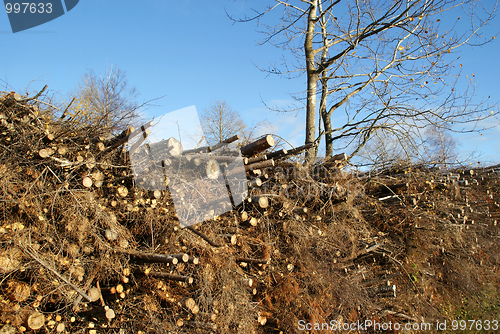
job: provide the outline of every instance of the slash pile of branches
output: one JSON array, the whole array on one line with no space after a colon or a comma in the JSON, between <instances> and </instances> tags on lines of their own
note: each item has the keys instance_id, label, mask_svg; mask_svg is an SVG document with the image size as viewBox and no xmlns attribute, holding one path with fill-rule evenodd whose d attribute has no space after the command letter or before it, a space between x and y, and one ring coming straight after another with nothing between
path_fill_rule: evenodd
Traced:
<instances>
[{"instance_id":1,"label":"slash pile of branches","mask_svg":"<svg viewBox=\"0 0 500 334\"><path fill-rule=\"evenodd\" d=\"M0 333L12 333L41 330L64 333L300 333L300 323L346 325L360 320L409 322L456 318L464 312L473 317L479 304L491 306L486 316L498 316L493 306L498 305L498 263L499 166L441 172L408 165L384 173L359 175L344 170L348 160L344 153L309 168L289 161L309 147L275 150L273 135L267 135L239 149L247 195L219 213L212 213L203 223L183 227L170 184L175 181L161 173L171 166L190 166L191 172L209 179L232 179L231 164L236 156L218 153L239 140L237 135L213 146L186 150L173 138L155 145L143 145L153 121L110 136L107 129L79 124L64 112L58 117L52 105L40 102L45 89L30 98L11 92L0 97ZM139 164L150 155L163 158L141 169L144 177L136 177L131 162L134 152ZM211 192L210 186L195 189L203 195Z\"/></svg>"}]
</instances>

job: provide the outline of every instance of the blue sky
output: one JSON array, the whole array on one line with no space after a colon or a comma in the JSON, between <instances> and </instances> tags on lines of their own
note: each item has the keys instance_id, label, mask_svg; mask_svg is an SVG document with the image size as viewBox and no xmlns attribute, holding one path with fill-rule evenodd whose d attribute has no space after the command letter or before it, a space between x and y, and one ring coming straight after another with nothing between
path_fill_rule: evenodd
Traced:
<instances>
[{"instance_id":1,"label":"blue sky","mask_svg":"<svg viewBox=\"0 0 500 334\"><path fill-rule=\"evenodd\" d=\"M266 110L262 102L281 107L294 104L289 94L304 91L305 78L291 80L267 75L256 68L255 64L264 67L270 63L278 63L284 52L269 46L258 46L257 42L261 37L254 23L234 24L227 18L224 8L236 16L248 14L253 6L261 6L268 1L213 0L209 2L190 0L177 1L161 0L131 1L83 0L71 11L49 23L13 35L5 12L0 12L0 34L2 49L0 53L0 90L35 91L48 84L51 91L64 100L88 68L103 73L107 67L117 66L126 72L128 80L140 92L140 100L149 100L166 95L157 106L146 111L152 117L193 105L200 111L216 99L224 99L251 124L266 118L274 127L276 132L294 145L303 144L304 112L280 114ZM500 52L500 43L496 40L485 47L465 50L460 54L464 74L475 73L477 97L490 97L495 101L500 100L498 80L500 72L497 57ZM478 150L484 153L483 162L499 161L500 128L496 119L496 129L482 135L459 136L461 151L465 153ZM492 26L483 32L492 36L497 33L500 21L496 18Z\"/></svg>"}]
</instances>

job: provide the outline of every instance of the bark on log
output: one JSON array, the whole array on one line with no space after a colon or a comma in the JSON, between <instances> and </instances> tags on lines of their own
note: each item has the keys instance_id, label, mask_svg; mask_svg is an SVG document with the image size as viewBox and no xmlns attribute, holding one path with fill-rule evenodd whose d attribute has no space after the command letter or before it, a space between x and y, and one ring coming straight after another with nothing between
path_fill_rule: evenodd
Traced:
<instances>
[{"instance_id":1,"label":"bark on log","mask_svg":"<svg viewBox=\"0 0 500 334\"><path fill-rule=\"evenodd\" d=\"M348 157L346 153L342 153L335 155L325 161L324 164L325 167L341 164L342 162L346 161Z\"/></svg>"},{"instance_id":2,"label":"bark on log","mask_svg":"<svg viewBox=\"0 0 500 334\"><path fill-rule=\"evenodd\" d=\"M308 211L307 207L302 207L304 208L296 208L292 211L295 213L299 213L299 214L303 213L307 213Z\"/></svg>"},{"instance_id":3,"label":"bark on log","mask_svg":"<svg viewBox=\"0 0 500 334\"><path fill-rule=\"evenodd\" d=\"M249 203L252 203L257 205L261 208L264 209L268 207L269 206L269 202L267 197L263 196L258 196L260 197L248 198Z\"/></svg>"},{"instance_id":4,"label":"bark on log","mask_svg":"<svg viewBox=\"0 0 500 334\"><path fill-rule=\"evenodd\" d=\"M257 218L253 217L251 217L251 218L247 220L242 222L241 225L247 227L254 227L258 225L258 221Z\"/></svg>"},{"instance_id":5,"label":"bark on log","mask_svg":"<svg viewBox=\"0 0 500 334\"><path fill-rule=\"evenodd\" d=\"M21 101L22 99L21 95L12 91L3 97L1 101L4 105L6 107L10 107L11 105Z\"/></svg>"},{"instance_id":6,"label":"bark on log","mask_svg":"<svg viewBox=\"0 0 500 334\"><path fill-rule=\"evenodd\" d=\"M197 230L192 226L186 226L186 228L194 233L199 236L210 244L211 246L215 247L219 247L222 246L214 242L203 233Z\"/></svg>"},{"instance_id":7,"label":"bark on log","mask_svg":"<svg viewBox=\"0 0 500 334\"><path fill-rule=\"evenodd\" d=\"M149 129L144 129L146 130L142 132L142 136L133 144L129 150L129 155L132 155L144 142L151 133L151 130Z\"/></svg>"},{"instance_id":8,"label":"bark on log","mask_svg":"<svg viewBox=\"0 0 500 334\"><path fill-rule=\"evenodd\" d=\"M128 254L131 256L131 260L138 262L153 263L165 263L172 264L174 265L178 263L178 258L168 254Z\"/></svg>"},{"instance_id":9,"label":"bark on log","mask_svg":"<svg viewBox=\"0 0 500 334\"><path fill-rule=\"evenodd\" d=\"M274 146L274 140L272 136L271 135L267 135L262 138L241 148L241 153L246 156L250 156L254 155L254 154L265 150L273 146Z\"/></svg>"},{"instance_id":10,"label":"bark on log","mask_svg":"<svg viewBox=\"0 0 500 334\"><path fill-rule=\"evenodd\" d=\"M195 149L187 150L182 153L186 154L203 153L208 153L216 150L233 142L238 140L240 137L239 135L235 135L220 142L213 146L208 146L202 147Z\"/></svg>"},{"instance_id":11,"label":"bark on log","mask_svg":"<svg viewBox=\"0 0 500 334\"><path fill-rule=\"evenodd\" d=\"M251 170L255 170L263 168L272 167L274 167L274 161L273 159L269 159L264 161L254 163L252 164L245 165L245 169L246 171Z\"/></svg>"},{"instance_id":12,"label":"bark on log","mask_svg":"<svg viewBox=\"0 0 500 334\"><path fill-rule=\"evenodd\" d=\"M258 162L265 160L267 160L269 156L265 155L261 155L261 156L254 157L252 158L248 158L245 164L250 164Z\"/></svg>"},{"instance_id":13,"label":"bark on log","mask_svg":"<svg viewBox=\"0 0 500 334\"><path fill-rule=\"evenodd\" d=\"M282 156L287 154L289 152L285 149L283 149L267 154L267 158L270 159L278 158Z\"/></svg>"},{"instance_id":14,"label":"bark on log","mask_svg":"<svg viewBox=\"0 0 500 334\"><path fill-rule=\"evenodd\" d=\"M186 262L188 262L189 258L189 255L184 253L182 254L175 254L169 255L173 258L175 258L179 261Z\"/></svg>"},{"instance_id":15,"label":"bark on log","mask_svg":"<svg viewBox=\"0 0 500 334\"><path fill-rule=\"evenodd\" d=\"M281 156L279 156L279 159L284 158L290 156L296 155L309 148L315 145L313 144L315 143L311 143L304 145L287 151L287 153ZM277 157L276 159L278 159Z\"/></svg>"},{"instance_id":16,"label":"bark on log","mask_svg":"<svg viewBox=\"0 0 500 334\"><path fill-rule=\"evenodd\" d=\"M128 139L131 138L130 135L135 132L133 127L129 127L116 136L106 142L105 145L108 146L102 153L104 154L109 152L122 145L127 142Z\"/></svg>"},{"instance_id":17,"label":"bark on log","mask_svg":"<svg viewBox=\"0 0 500 334\"><path fill-rule=\"evenodd\" d=\"M249 181L248 182L248 187L251 188L256 187L260 187L262 184L262 182L260 178L255 178Z\"/></svg>"}]
</instances>

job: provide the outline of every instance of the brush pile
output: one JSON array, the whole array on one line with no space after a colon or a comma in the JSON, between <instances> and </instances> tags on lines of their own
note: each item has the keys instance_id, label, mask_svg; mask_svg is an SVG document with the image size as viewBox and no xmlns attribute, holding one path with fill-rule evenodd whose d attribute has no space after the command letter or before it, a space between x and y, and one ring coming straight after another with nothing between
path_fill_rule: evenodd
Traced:
<instances>
[{"instance_id":1,"label":"brush pile","mask_svg":"<svg viewBox=\"0 0 500 334\"><path fill-rule=\"evenodd\" d=\"M112 333L300 333L308 322L319 334L325 323L343 326L368 320L383 323L433 322L437 319L499 319L499 271L499 167L442 172L409 165L363 175L343 171L347 158L343 153L308 169L288 160L311 146L273 151L274 139L270 134L239 149L247 197L232 201L222 213L212 212L204 223L183 227L174 200L171 183L179 181L160 173L177 163L195 166L190 170L211 180L231 177L231 154L217 154L239 138L235 136L214 146L184 151L173 138L155 147L141 145L154 122L110 136L106 128L79 124L64 112L58 117L53 107L40 101L43 90L34 97L26 98L12 92L0 97L0 332ZM142 180L130 164L132 152L164 153L165 159L142 169ZM195 189L206 196L212 189L199 186Z\"/></svg>"}]
</instances>

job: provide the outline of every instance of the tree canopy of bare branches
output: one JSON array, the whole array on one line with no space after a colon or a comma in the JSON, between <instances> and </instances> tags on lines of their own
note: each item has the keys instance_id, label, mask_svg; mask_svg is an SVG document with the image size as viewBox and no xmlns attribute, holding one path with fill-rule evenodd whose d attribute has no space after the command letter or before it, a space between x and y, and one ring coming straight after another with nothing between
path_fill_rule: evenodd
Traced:
<instances>
[{"instance_id":1,"label":"tree canopy of bare branches","mask_svg":"<svg viewBox=\"0 0 500 334\"><path fill-rule=\"evenodd\" d=\"M331 157L336 149L352 148L351 157L358 153L376 131L385 131L398 138L404 139L410 133L420 133L420 129L436 123L442 128L460 132L476 131L480 128L469 126L492 116L490 106L473 98L475 93L472 84L462 92L457 90L462 67L454 54L459 48L469 45L479 46L492 40L492 36L481 36L478 31L491 21L496 10L496 3L484 3L474 0L418 0L414 1L354 0L276 0L264 10L255 10L256 16L235 20L240 22L257 21L265 27L263 44L269 43L288 51L291 56L283 60L283 67L273 67L267 70L271 73L290 76L304 74L307 80L306 92L298 99L304 102L306 111L305 134L305 143L318 143L324 136L326 144L326 156ZM317 153L317 145L308 150L305 160L312 162ZM319 112L320 124L315 124Z\"/></svg>"},{"instance_id":2,"label":"tree canopy of bare branches","mask_svg":"<svg viewBox=\"0 0 500 334\"><path fill-rule=\"evenodd\" d=\"M93 70L89 70L83 75L73 96L75 100L71 107L71 114L72 118L84 124L101 126L111 133L122 130L133 123L136 123L140 121L139 109L145 105L139 105L136 101L138 95L135 88L130 86L126 78L125 72L118 68L111 68L106 70L104 74L97 74Z\"/></svg>"},{"instance_id":3,"label":"tree canopy of bare branches","mask_svg":"<svg viewBox=\"0 0 500 334\"><path fill-rule=\"evenodd\" d=\"M209 107L205 108L200 117L201 124L207 140L209 144L213 144L224 141L223 140L241 132L246 129L246 125L239 113L231 108L227 101L223 100L214 100Z\"/></svg>"}]
</instances>

